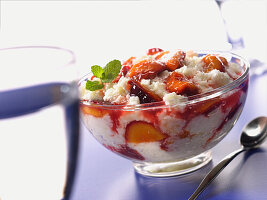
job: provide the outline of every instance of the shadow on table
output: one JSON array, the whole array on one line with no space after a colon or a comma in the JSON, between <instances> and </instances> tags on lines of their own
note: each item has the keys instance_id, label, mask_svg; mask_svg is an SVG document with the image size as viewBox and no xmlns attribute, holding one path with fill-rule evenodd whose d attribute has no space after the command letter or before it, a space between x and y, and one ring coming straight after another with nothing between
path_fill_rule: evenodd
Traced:
<instances>
[{"instance_id":1,"label":"shadow on table","mask_svg":"<svg viewBox=\"0 0 267 200\"><path fill-rule=\"evenodd\" d=\"M165 199L172 200L183 200L188 198L197 187L200 182L205 175L210 171L213 166L213 162L211 162L201 169L191 173L181 176L172 177L166 178L162 178L146 177L139 174L135 173L137 192L138 190L138 199L143 200L148 199L167 200Z\"/></svg>"},{"instance_id":2,"label":"shadow on table","mask_svg":"<svg viewBox=\"0 0 267 200\"><path fill-rule=\"evenodd\" d=\"M215 180L209 187L209 190L204 191L202 195L201 195L199 199L212 200L210 199L223 200L227 199L242 200L247 199L245 195L247 195L240 192L239 186L240 188L240 176L242 176L242 168L246 165L246 161L252 156L257 153L262 153L266 151L262 148L257 148L259 149L255 149L245 152L242 158L240 155L240 159L234 162L238 164L230 163L226 168Z\"/></svg>"},{"instance_id":3,"label":"shadow on table","mask_svg":"<svg viewBox=\"0 0 267 200\"><path fill-rule=\"evenodd\" d=\"M153 199L162 200L184 200L188 199L197 187L206 174L213 168L214 164L212 162L203 168L195 172L186 175L174 177L166 178L160 178L146 177L139 174L135 173L137 195L139 200ZM264 152L264 149L256 149L245 153L236 166L231 165L230 167L231 163L226 167L231 169L229 173L226 174L222 172L208 188L199 196L198 200L218 199L222 199L224 200L228 198L238 200L244 199L243 194L239 194L235 193L239 190L235 190L238 185L236 181L235 181L246 161L249 157L256 153ZM221 180L223 175L223 182Z\"/></svg>"}]
</instances>

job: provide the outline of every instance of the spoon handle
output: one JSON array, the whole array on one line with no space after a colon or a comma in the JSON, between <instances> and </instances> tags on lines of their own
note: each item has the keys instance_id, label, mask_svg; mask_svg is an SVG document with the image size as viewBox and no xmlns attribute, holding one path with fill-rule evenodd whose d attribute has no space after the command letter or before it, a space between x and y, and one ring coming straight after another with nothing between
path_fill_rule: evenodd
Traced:
<instances>
[{"instance_id":1,"label":"spoon handle","mask_svg":"<svg viewBox=\"0 0 267 200\"><path fill-rule=\"evenodd\" d=\"M226 166L240 153L246 150L248 150L244 148L242 148L233 152L227 156L222 160L207 174L198 187L188 200L195 200L209 184L213 181Z\"/></svg>"}]
</instances>

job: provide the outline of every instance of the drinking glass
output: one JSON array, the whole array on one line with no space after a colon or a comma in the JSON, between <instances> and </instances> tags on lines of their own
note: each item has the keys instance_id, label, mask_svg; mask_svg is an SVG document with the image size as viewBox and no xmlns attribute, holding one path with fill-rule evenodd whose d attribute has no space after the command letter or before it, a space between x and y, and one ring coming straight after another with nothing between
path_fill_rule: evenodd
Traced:
<instances>
[{"instance_id":1,"label":"drinking glass","mask_svg":"<svg viewBox=\"0 0 267 200\"><path fill-rule=\"evenodd\" d=\"M79 109L78 92L75 81L76 75L74 66L75 60L74 54L69 50L56 47L42 46L25 46L0 49L0 163L0 200L7 200L30 199L47 200L70 199L71 191L74 179L77 160L79 137Z\"/></svg>"},{"instance_id":2,"label":"drinking glass","mask_svg":"<svg viewBox=\"0 0 267 200\"><path fill-rule=\"evenodd\" d=\"M228 7L229 9L230 7L232 11L235 10L238 14L240 9L240 5L245 3L244 1L222 0L215 0L216 3L219 9L220 14L222 19L224 23L225 32L227 37L227 40L231 47L231 52L237 52L239 55L242 51L242 54L248 54L244 56L248 57L248 58L250 65L250 76L259 76L267 72L267 63L260 59L256 58L255 58L248 53L244 53L248 50L248 48L242 34L243 34L240 29L241 25L241 21L237 20L241 18L239 17L233 16L233 13L229 13L226 11L230 11L225 8L225 4L230 3ZM252 27L247 27L248 31L251 31ZM259 53L260 49L261 48L255 49L257 50L255 51ZM253 34L255 39L256 36L257 38L257 34ZM261 30L256 30L258 31L263 31L261 32L265 31L263 29Z\"/></svg>"}]
</instances>

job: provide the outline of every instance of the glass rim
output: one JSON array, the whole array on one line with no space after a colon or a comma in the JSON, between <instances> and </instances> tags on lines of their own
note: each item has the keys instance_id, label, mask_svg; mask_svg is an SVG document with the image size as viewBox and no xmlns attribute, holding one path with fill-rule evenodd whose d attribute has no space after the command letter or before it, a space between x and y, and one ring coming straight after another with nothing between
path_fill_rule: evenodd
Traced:
<instances>
[{"instance_id":1,"label":"glass rim","mask_svg":"<svg viewBox=\"0 0 267 200\"><path fill-rule=\"evenodd\" d=\"M62 65L62 67L65 66L71 65L75 63L76 61L75 55L73 51L69 49L64 48L56 46L42 45L26 45L24 46L14 46L10 47L0 48L0 52L12 50L27 49L47 49L56 50L68 53L71 57L71 59L67 62L65 63L67 64Z\"/></svg>"},{"instance_id":2,"label":"glass rim","mask_svg":"<svg viewBox=\"0 0 267 200\"><path fill-rule=\"evenodd\" d=\"M172 108L181 105L183 106L200 102L214 98L226 93L237 87L243 83L247 78L249 74L249 70L250 66L249 62L244 58L232 52L226 51L221 51L201 50L192 50L197 53L208 54L227 54L242 61L241 66L245 66L245 71L236 79L234 81L223 86L204 93L191 96L188 97L183 100L178 102L178 103L171 105L166 105L164 101L148 103L143 104L131 105L119 104L121 105L100 104L87 101L80 100L80 104L108 110L122 110L126 111L143 110L159 108ZM91 73L89 73L82 77L78 83L79 84Z\"/></svg>"}]
</instances>

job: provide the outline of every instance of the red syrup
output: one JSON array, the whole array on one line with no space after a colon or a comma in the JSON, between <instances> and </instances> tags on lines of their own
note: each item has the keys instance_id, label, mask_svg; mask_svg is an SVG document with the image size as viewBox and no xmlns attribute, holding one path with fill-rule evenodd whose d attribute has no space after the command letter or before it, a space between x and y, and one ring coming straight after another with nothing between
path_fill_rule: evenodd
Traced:
<instances>
[{"instance_id":1,"label":"red syrup","mask_svg":"<svg viewBox=\"0 0 267 200\"><path fill-rule=\"evenodd\" d=\"M243 89L241 90L245 93L247 93L248 88L249 76L245 82L244 80L244 84L243 82L239 87Z\"/></svg>"},{"instance_id":2,"label":"red syrup","mask_svg":"<svg viewBox=\"0 0 267 200\"><path fill-rule=\"evenodd\" d=\"M213 131L213 133L211 137L209 138L204 146L204 147L208 145L212 140L223 128L226 123L233 118L236 114L242 107L244 103L244 99L241 99L242 92L244 92L242 87L241 89L228 97L223 101L224 103L222 107L222 111L225 112L230 108L232 108L231 109L228 114L221 123L215 131ZM247 90L247 84L246 84L244 86ZM248 83L247 81L246 83ZM245 91L247 91L246 89Z\"/></svg>"},{"instance_id":3,"label":"red syrup","mask_svg":"<svg viewBox=\"0 0 267 200\"><path fill-rule=\"evenodd\" d=\"M138 160L145 160L145 158L139 153L135 150L131 148L126 145L120 145L119 149L112 146L104 145L105 147L114 152L116 152L125 156L128 157Z\"/></svg>"},{"instance_id":4,"label":"red syrup","mask_svg":"<svg viewBox=\"0 0 267 200\"><path fill-rule=\"evenodd\" d=\"M217 102L215 103L202 113L204 115L207 117L209 117L209 114L216 109L221 105L222 105L223 102L219 101L221 102Z\"/></svg>"},{"instance_id":5,"label":"red syrup","mask_svg":"<svg viewBox=\"0 0 267 200\"><path fill-rule=\"evenodd\" d=\"M118 134L118 130L117 129L120 125L120 118L122 114L123 111L119 110L111 110L109 113L111 121L112 121L112 130L116 133Z\"/></svg>"},{"instance_id":6,"label":"red syrup","mask_svg":"<svg viewBox=\"0 0 267 200\"><path fill-rule=\"evenodd\" d=\"M241 95L242 95L243 91L241 89L237 91L224 99L223 98L222 110L224 113L228 111L226 110L229 110L229 108L233 108L234 107L238 104L239 104Z\"/></svg>"},{"instance_id":7,"label":"red syrup","mask_svg":"<svg viewBox=\"0 0 267 200\"><path fill-rule=\"evenodd\" d=\"M225 112L230 109L230 111L228 114L219 126L213 133L211 137L209 138L204 146L204 147L209 143L210 143L215 136L220 132L225 124L226 123L233 118L238 111L239 111L242 106L244 102L241 102L241 96L243 92L247 93L247 89L248 81L246 81L240 88L240 89L231 95L224 99L215 100L211 105L207 106L204 110L202 109L205 103L209 103L209 101L213 101L214 100L209 100L205 102L202 102L191 105L186 106L185 110L182 112L175 110L170 110L165 114L170 116L173 112L175 114L176 118L185 120L185 124L182 129L181 134L179 132L179 136L181 139L187 137L191 139L194 137L194 134L184 134L187 133L186 128L193 118L198 116L200 115L204 115L205 117L209 117L209 114L216 109L221 106L222 112ZM164 150L168 150L168 143L166 139L161 143L161 148Z\"/></svg>"},{"instance_id":8,"label":"red syrup","mask_svg":"<svg viewBox=\"0 0 267 200\"><path fill-rule=\"evenodd\" d=\"M192 139L194 136L194 134L189 134L186 128L193 118L202 115L209 117L209 114L220 106L222 107L222 111L225 112L231 108L232 108L229 113L222 122L219 126L213 133L211 137L206 142L205 146L212 141L213 138L220 132L224 125L228 121L232 119L239 109L242 104L243 103L239 103L241 94L242 94L242 90L240 90L231 95L225 99L220 99L219 101L212 104L204 110L200 109L203 105L203 102L194 104L196 105L191 105L187 106L183 112L173 109L163 108L167 110L165 114L168 115L172 115L179 119L183 119L186 122L178 136L182 139L184 138L188 138ZM159 127L160 123L158 116L164 110L161 108L159 109L154 109L141 111L144 116L156 127ZM117 129L120 124L120 118L124 111L114 110L109 113L113 124L111 129L118 134ZM140 158L141 155L137 156L136 155L138 152L128 147L125 143L120 150L115 151L125 155L134 158L130 156L135 155L135 159ZM165 134L167 137L160 141L160 148L165 151L168 151L170 142L168 141L169 135Z\"/></svg>"},{"instance_id":9,"label":"red syrup","mask_svg":"<svg viewBox=\"0 0 267 200\"><path fill-rule=\"evenodd\" d=\"M159 127L159 120L158 115L161 111L162 113L162 109L155 108L157 109L146 110L142 111L142 113L146 118L150 120L151 123L158 127Z\"/></svg>"},{"instance_id":10,"label":"red syrup","mask_svg":"<svg viewBox=\"0 0 267 200\"><path fill-rule=\"evenodd\" d=\"M214 138L222 129L227 122L233 118L238 111L242 104L241 102L240 104L239 104L232 108L228 115L227 115L217 129L214 131L213 132L212 136L209 138L208 139L204 146L205 148Z\"/></svg>"},{"instance_id":11,"label":"red syrup","mask_svg":"<svg viewBox=\"0 0 267 200\"><path fill-rule=\"evenodd\" d=\"M169 138L167 136L166 138L162 140L160 144L160 148L165 151L168 151L169 149L168 144L169 146L169 143L167 139Z\"/></svg>"},{"instance_id":12,"label":"red syrup","mask_svg":"<svg viewBox=\"0 0 267 200\"><path fill-rule=\"evenodd\" d=\"M209 117L209 114L216 109L221 106L222 112L225 112L231 108L230 112L228 114L219 126L213 133L212 135L207 141L204 147L209 144L212 140L222 129L225 124L234 117L243 104L240 100L241 96L243 92L247 92L248 81L247 81L238 88L240 89L226 98L214 100L215 99L208 100L204 102L197 103L193 105L187 105L183 112L176 109L170 108L164 108L166 111L165 115L170 115L174 116L179 119L183 119L186 122L178 136L182 139L187 137L191 139L194 137L194 133L187 133L186 128L193 118L203 114L205 117ZM141 160L146 159L142 155L135 150L131 148L126 144L122 144L119 149L111 146L107 147L109 149L131 158ZM159 127L160 123L158 116L164 110L161 108L157 108L151 109L141 111L144 116L156 127ZM118 133L117 129L120 125L120 118L125 111L117 110L113 110L109 112L109 114L112 121L112 130L117 133ZM168 145L169 147L170 142L168 139L170 136L164 133L167 137L160 141L160 148L165 151L169 150ZM208 104L208 106L203 109L203 105Z\"/></svg>"}]
</instances>

